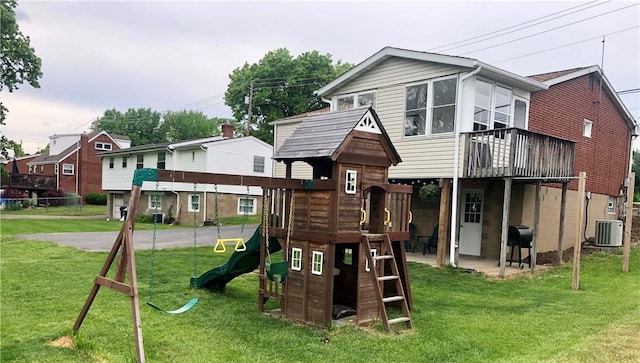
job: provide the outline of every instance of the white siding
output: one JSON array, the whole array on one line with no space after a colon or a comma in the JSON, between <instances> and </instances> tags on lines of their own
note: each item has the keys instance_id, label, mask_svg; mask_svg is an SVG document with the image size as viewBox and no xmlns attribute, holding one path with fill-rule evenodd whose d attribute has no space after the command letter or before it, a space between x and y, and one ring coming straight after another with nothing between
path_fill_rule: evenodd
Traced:
<instances>
[{"instance_id":1,"label":"white siding","mask_svg":"<svg viewBox=\"0 0 640 363\"><path fill-rule=\"evenodd\" d=\"M452 66L401 58L393 57L382 62L374 68L364 73L352 81L337 89L333 93L333 95L350 93L360 91L377 89L379 90L385 87L405 84L459 73L461 71L457 68Z\"/></svg>"},{"instance_id":2,"label":"white siding","mask_svg":"<svg viewBox=\"0 0 640 363\"><path fill-rule=\"evenodd\" d=\"M49 155L57 155L72 145L80 141L80 134L72 134L70 135L56 135L50 136L50 144L49 146L50 150Z\"/></svg>"},{"instance_id":3,"label":"white siding","mask_svg":"<svg viewBox=\"0 0 640 363\"><path fill-rule=\"evenodd\" d=\"M135 159L135 155L133 158L129 157L127 168L122 168L122 155L115 155L113 156L107 156L102 158L102 189L111 191L118 190L131 190L134 172L136 168ZM109 161L111 157L114 157L114 169L109 169Z\"/></svg>"},{"instance_id":4,"label":"white siding","mask_svg":"<svg viewBox=\"0 0 640 363\"><path fill-rule=\"evenodd\" d=\"M171 167L167 166L167 169L198 172L203 172L207 171L207 152L198 146L193 148L176 149L172 155L168 153L167 158L171 157L172 161Z\"/></svg>"}]
</instances>

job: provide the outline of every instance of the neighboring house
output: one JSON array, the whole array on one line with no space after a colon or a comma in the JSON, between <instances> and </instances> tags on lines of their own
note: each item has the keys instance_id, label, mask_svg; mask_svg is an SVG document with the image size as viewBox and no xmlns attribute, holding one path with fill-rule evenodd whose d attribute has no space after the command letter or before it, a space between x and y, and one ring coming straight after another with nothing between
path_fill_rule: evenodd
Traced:
<instances>
[{"instance_id":1,"label":"neighboring house","mask_svg":"<svg viewBox=\"0 0 640 363\"><path fill-rule=\"evenodd\" d=\"M417 235L429 235L436 224L441 224L440 236L449 235L439 240L439 257L444 241L449 246L449 262L455 263L458 254L498 260L504 250L500 240L507 237L502 228L503 219L510 225L526 225L532 228L536 225L536 199L540 202L539 219L535 242L538 251L556 250L558 245L558 215L561 203L555 188L545 184L536 198L536 186L544 182L568 183L579 171L586 170L591 181L596 179L596 173L609 173L595 168L585 169L589 161L583 158L583 141L573 132L563 132L561 126L578 121L580 131L586 119L596 119L593 112L570 116L553 108L570 108L577 101L567 96L555 97L555 103L544 104L546 97L562 86L514 74L474 59L386 47L317 91L334 112L357 107L373 107L404 163L388 169L391 182L415 185L412 201L413 220ZM615 193L611 193L612 187L607 184L605 195L618 196L625 172L629 171L629 145L634 125L620 99L607 100L614 92L604 77L602 101L615 106L607 108L616 119L612 124L619 138L616 144L622 149L624 169L616 170ZM575 238L575 192L569 190L562 248L568 248ZM443 186L441 202L450 213L439 214L440 206L421 201L418 196L420 187L431 182ZM274 121L274 149L278 149L305 116ZM293 163L291 170L293 178L310 178L310 167L302 163ZM618 217L593 208L589 216L591 232L594 219ZM284 176L285 165L275 164L274 176ZM601 114L597 127L604 127L607 119ZM592 192L605 193L603 188Z\"/></svg>"},{"instance_id":2,"label":"neighboring house","mask_svg":"<svg viewBox=\"0 0 640 363\"><path fill-rule=\"evenodd\" d=\"M97 154L105 150L118 150L130 147L130 140L127 136L111 135L103 131L93 133L63 134L50 136L49 151L26 159L18 164L19 174L11 176L11 188L21 189L39 195L49 190L60 190L64 192L79 195L84 198L91 192L102 192L102 185L100 169L101 161ZM7 167L12 167L10 162Z\"/></svg>"},{"instance_id":3,"label":"neighboring house","mask_svg":"<svg viewBox=\"0 0 640 363\"><path fill-rule=\"evenodd\" d=\"M272 163L268 162L272 155L272 146L254 137L233 138L233 125L223 125L222 135L192 140L137 146L124 150L101 153L103 189L108 192L108 209L110 218L120 218L120 206L128 206L135 169L152 168L170 170L260 176L272 176ZM193 224L194 220L198 225L215 221L217 212L219 217L250 215L261 213L261 188L206 184L168 183L164 182L156 184L145 182L142 187L142 194L138 211L138 215L158 215L158 221L168 222L174 220L180 224Z\"/></svg>"}]
</instances>

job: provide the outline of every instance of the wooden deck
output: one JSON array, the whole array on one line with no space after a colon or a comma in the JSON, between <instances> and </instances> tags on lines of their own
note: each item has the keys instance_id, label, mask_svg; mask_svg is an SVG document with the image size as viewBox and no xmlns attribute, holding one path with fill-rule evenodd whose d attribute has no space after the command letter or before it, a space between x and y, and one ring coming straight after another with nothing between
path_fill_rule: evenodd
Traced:
<instances>
[{"instance_id":1,"label":"wooden deck","mask_svg":"<svg viewBox=\"0 0 640 363\"><path fill-rule=\"evenodd\" d=\"M499 129L471 132L463 134L465 145L464 177L473 178L510 177L557 180L562 180L573 176L574 170L575 142L547 135L516 128Z\"/></svg>"},{"instance_id":2,"label":"wooden deck","mask_svg":"<svg viewBox=\"0 0 640 363\"><path fill-rule=\"evenodd\" d=\"M12 174L8 176L2 176L0 184L3 189L17 189L40 190L56 190L56 175L45 175L23 174Z\"/></svg>"}]
</instances>

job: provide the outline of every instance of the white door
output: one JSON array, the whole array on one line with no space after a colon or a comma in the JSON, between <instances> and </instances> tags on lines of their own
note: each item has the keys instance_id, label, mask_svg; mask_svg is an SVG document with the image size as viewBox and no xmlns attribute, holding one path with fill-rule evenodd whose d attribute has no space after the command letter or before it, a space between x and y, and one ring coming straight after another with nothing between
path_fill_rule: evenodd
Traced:
<instances>
[{"instance_id":1,"label":"white door","mask_svg":"<svg viewBox=\"0 0 640 363\"><path fill-rule=\"evenodd\" d=\"M462 211L460 215L460 229L459 252L461 255L481 256L481 246L483 207L483 199L484 195L482 190L463 190Z\"/></svg>"},{"instance_id":2,"label":"white door","mask_svg":"<svg viewBox=\"0 0 640 363\"><path fill-rule=\"evenodd\" d=\"M124 205L124 195L122 194L113 194L112 217L111 215L111 219L112 218L120 219L120 207Z\"/></svg>"}]
</instances>

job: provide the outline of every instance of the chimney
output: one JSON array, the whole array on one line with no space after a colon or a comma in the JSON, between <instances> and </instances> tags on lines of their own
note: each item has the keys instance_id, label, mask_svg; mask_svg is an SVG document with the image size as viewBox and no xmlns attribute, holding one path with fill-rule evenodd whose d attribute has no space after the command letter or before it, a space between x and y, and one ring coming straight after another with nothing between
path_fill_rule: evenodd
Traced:
<instances>
[{"instance_id":1,"label":"chimney","mask_svg":"<svg viewBox=\"0 0 640 363\"><path fill-rule=\"evenodd\" d=\"M226 138L233 138L233 134L234 128L232 124L228 124L228 123L222 125L222 136Z\"/></svg>"}]
</instances>

